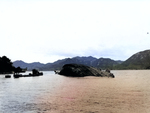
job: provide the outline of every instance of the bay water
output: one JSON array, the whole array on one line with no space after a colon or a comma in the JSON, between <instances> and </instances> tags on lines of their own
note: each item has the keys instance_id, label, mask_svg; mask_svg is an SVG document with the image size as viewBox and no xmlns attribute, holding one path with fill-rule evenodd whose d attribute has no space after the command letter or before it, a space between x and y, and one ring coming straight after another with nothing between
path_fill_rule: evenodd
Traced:
<instances>
[{"instance_id":1,"label":"bay water","mask_svg":"<svg viewBox=\"0 0 150 113\"><path fill-rule=\"evenodd\" d=\"M29 77L13 78L13 76L10 78L5 78L5 75L0 75L0 113L150 113L150 70L114 70L110 71L115 75L115 78L97 77L81 77L77 78L69 77L58 75L51 71L44 71L44 76L34 77Z\"/></svg>"}]
</instances>

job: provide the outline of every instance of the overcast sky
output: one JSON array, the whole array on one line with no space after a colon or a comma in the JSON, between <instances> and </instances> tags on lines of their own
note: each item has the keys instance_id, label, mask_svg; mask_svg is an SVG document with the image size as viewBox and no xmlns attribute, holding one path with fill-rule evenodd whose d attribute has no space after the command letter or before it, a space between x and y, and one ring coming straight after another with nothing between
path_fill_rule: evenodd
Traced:
<instances>
[{"instance_id":1,"label":"overcast sky","mask_svg":"<svg viewBox=\"0 0 150 113\"><path fill-rule=\"evenodd\" d=\"M98 58L102 57L106 58L110 58L116 60L125 60L135 53L141 51L145 50L150 49L150 34L146 33L150 32L150 1L148 0L97 0L47 0L0 0L0 56L5 55L13 61L18 60L22 60L29 63L32 62L37 62L46 63L51 62L68 57L83 56L92 56Z\"/></svg>"}]
</instances>

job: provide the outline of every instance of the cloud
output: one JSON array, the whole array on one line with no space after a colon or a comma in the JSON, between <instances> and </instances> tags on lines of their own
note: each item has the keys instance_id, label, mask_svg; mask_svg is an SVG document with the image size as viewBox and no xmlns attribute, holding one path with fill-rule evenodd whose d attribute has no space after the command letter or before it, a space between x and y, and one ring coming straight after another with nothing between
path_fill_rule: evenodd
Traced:
<instances>
[{"instance_id":1,"label":"cloud","mask_svg":"<svg viewBox=\"0 0 150 113\"><path fill-rule=\"evenodd\" d=\"M0 1L0 32L1 42L0 46L1 50L1 55L6 55L13 60L21 59L30 62L36 61L45 62L52 62L58 59L65 58L65 57L84 56L109 57L115 59L119 59L124 60L126 59L136 52L150 48L149 47L150 36L146 34L150 28L150 11L149 13L150 7L149 6L150 2L141 0L137 1L132 0L132 1L91 1L45 1L47 0L42 1L40 0L36 1L32 0L33 1Z\"/></svg>"}]
</instances>

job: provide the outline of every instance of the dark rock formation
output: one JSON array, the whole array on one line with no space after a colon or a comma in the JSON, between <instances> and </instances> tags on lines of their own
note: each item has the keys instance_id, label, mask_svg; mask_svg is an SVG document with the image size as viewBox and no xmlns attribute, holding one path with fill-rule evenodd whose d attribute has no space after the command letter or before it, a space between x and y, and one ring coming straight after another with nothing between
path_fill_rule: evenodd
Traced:
<instances>
[{"instance_id":1,"label":"dark rock formation","mask_svg":"<svg viewBox=\"0 0 150 113\"><path fill-rule=\"evenodd\" d=\"M106 77L110 77L114 78L114 75L107 70L108 71L101 71L100 69L96 69L96 68L83 65L79 64L68 64L64 65L62 69L58 74L66 76L74 77L78 77L91 76Z\"/></svg>"}]
</instances>

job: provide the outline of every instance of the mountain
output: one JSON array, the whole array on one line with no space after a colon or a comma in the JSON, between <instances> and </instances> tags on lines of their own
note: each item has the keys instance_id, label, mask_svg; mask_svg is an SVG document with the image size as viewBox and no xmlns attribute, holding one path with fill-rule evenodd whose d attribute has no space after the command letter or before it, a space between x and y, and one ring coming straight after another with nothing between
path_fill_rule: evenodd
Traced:
<instances>
[{"instance_id":1,"label":"mountain","mask_svg":"<svg viewBox=\"0 0 150 113\"><path fill-rule=\"evenodd\" d=\"M82 64L86 65L91 66L93 60L96 60L96 58L90 56L88 57L79 57L67 58L53 62L54 63L49 63L45 64L45 66L41 69L44 70L59 70L66 64Z\"/></svg>"},{"instance_id":2,"label":"mountain","mask_svg":"<svg viewBox=\"0 0 150 113\"><path fill-rule=\"evenodd\" d=\"M98 59L91 56L85 57L79 57L79 56L71 58L67 58L60 60L56 61L52 63L43 64L38 62L30 63L26 63L22 61L17 61L13 62L13 65L16 67L20 66L22 68L28 68L28 70L37 69L42 71L47 70L59 70L66 64L81 64L98 68L105 69L107 68L112 69L150 69L150 50L144 50L146 51L141 51L135 54L134 54L125 61L124 62L119 60L116 61L109 58L100 58Z\"/></svg>"},{"instance_id":3,"label":"mountain","mask_svg":"<svg viewBox=\"0 0 150 113\"><path fill-rule=\"evenodd\" d=\"M106 69L107 68L112 69L112 68L120 63L120 61L116 61L109 58L100 58L96 60L92 63L93 68L94 67L101 68L102 69Z\"/></svg>"},{"instance_id":4,"label":"mountain","mask_svg":"<svg viewBox=\"0 0 150 113\"><path fill-rule=\"evenodd\" d=\"M30 63L26 63L22 61L16 61L12 64L16 67L20 66L22 68L26 68L27 66L28 70L37 69L42 71L45 70L59 70L66 64L81 64L89 66L92 66L98 68L104 69L108 68L112 69L113 67L114 66L120 63L122 61L115 61L111 59L107 58L102 58L98 59L91 56L85 57L81 57L77 56L77 57L70 58L66 58L61 60L56 61L52 63L43 64L38 62Z\"/></svg>"},{"instance_id":5,"label":"mountain","mask_svg":"<svg viewBox=\"0 0 150 113\"><path fill-rule=\"evenodd\" d=\"M116 67L119 69L150 69L150 50L144 50L146 51L141 51L133 55L121 64Z\"/></svg>"},{"instance_id":6,"label":"mountain","mask_svg":"<svg viewBox=\"0 0 150 113\"><path fill-rule=\"evenodd\" d=\"M51 64L50 65L46 64L43 69L58 70L59 70L66 64L81 64L94 67L104 69L109 68L111 69L118 64L120 64L121 61L115 61L111 59L107 58L102 58L98 59L91 56L87 57L81 57L77 56L77 57L62 59L63 60L59 60Z\"/></svg>"},{"instance_id":7,"label":"mountain","mask_svg":"<svg viewBox=\"0 0 150 113\"><path fill-rule=\"evenodd\" d=\"M75 59L79 60L79 63L77 64L82 64L90 66L93 66L93 62L98 59L96 58L91 56L87 57L78 57L80 56L72 58Z\"/></svg>"},{"instance_id":8,"label":"mountain","mask_svg":"<svg viewBox=\"0 0 150 113\"><path fill-rule=\"evenodd\" d=\"M13 66L17 67L26 68L29 70L35 69L39 69L39 70L45 65L43 64L38 62L28 63L23 62L25 61L18 60L14 62L13 61Z\"/></svg>"}]
</instances>

